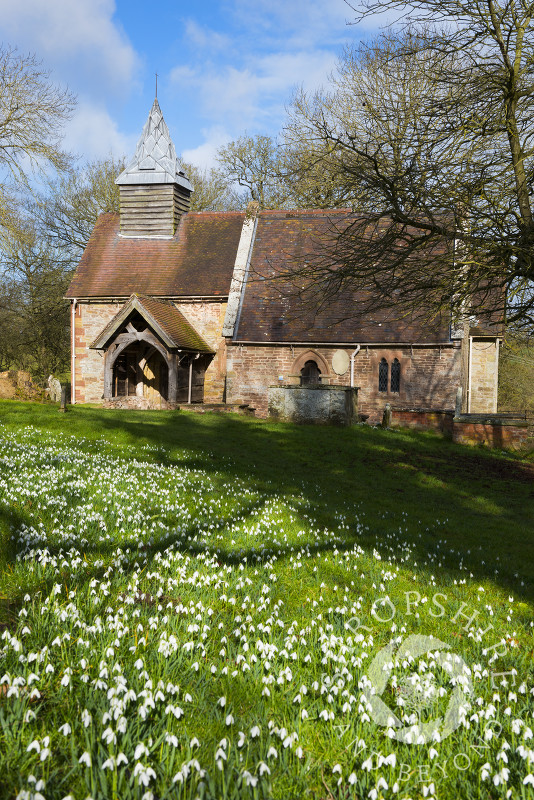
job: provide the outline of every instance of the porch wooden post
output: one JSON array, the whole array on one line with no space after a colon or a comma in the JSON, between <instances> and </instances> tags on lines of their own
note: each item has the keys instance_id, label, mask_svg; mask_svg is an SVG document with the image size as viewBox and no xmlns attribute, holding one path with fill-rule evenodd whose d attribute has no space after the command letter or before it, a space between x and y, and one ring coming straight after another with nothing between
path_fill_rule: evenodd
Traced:
<instances>
[{"instance_id":1,"label":"porch wooden post","mask_svg":"<svg viewBox=\"0 0 534 800\"><path fill-rule=\"evenodd\" d=\"M171 403L177 403L177 398L178 383L177 356L173 353L169 353L167 362L168 366L168 401Z\"/></svg>"},{"instance_id":2,"label":"porch wooden post","mask_svg":"<svg viewBox=\"0 0 534 800\"><path fill-rule=\"evenodd\" d=\"M189 366L189 371L188 394L188 404L191 404L192 398L192 384L193 362L193 358L191 355Z\"/></svg>"},{"instance_id":3,"label":"porch wooden post","mask_svg":"<svg viewBox=\"0 0 534 800\"><path fill-rule=\"evenodd\" d=\"M104 359L104 399L112 399L113 379L113 360L111 356L112 355L110 350L105 352Z\"/></svg>"}]
</instances>

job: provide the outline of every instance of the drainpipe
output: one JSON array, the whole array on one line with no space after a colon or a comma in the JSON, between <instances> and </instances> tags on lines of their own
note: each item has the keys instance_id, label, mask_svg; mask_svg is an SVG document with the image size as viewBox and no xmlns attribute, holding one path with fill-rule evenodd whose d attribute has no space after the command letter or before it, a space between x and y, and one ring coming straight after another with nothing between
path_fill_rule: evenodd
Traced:
<instances>
[{"instance_id":1,"label":"drainpipe","mask_svg":"<svg viewBox=\"0 0 534 800\"><path fill-rule=\"evenodd\" d=\"M472 393L471 389L472 377L472 351L473 337L469 335L468 363L468 376L467 399L467 414L471 413L471 397Z\"/></svg>"},{"instance_id":2,"label":"drainpipe","mask_svg":"<svg viewBox=\"0 0 534 800\"><path fill-rule=\"evenodd\" d=\"M355 349L350 356L350 387L353 388L354 386L354 360L356 356L359 352L361 348L361 344L358 344Z\"/></svg>"},{"instance_id":3,"label":"drainpipe","mask_svg":"<svg viewBox=\"0 0 534 800\"><path fill-rule=\"evenodd\" d=\"M75 404L76 400L75 391L76 393L76 379L75 375L76 363L76 357L75 348L76 344L75 333L75 318L77 301L74 297L71 306L71 404Z\"/></svg>"}]
</instances>

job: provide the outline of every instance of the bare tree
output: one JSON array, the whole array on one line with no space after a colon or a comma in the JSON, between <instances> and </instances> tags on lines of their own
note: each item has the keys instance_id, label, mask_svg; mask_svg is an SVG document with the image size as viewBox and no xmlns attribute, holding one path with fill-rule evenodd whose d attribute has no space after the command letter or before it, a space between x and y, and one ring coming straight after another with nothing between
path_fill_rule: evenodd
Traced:
<instances>
[{"instance_id":1,"label":"bare tree","mask_svg":"<svg viewBox=\"0 0 534 800\"><path fill-rule=\"evenodd\" d=\"M286 185L282 176L284 168L279 147L272 137L264 135L244 136L220 148L217 155L217 160L222 172L230 183L237 184L245 190L242 196L242 204L246 205L251 199L259 202L261 208L276 208L292 206L291 189Z\"/></svg>"},{"instance_id":2,"label":"bare tree","mask_svg":"<svg viewBox=\"0 0 534 800\"><path fill-rule=\"evenodd\" d=\"M78 167L70 167L68 171L48 181L45 190L37 199L35 214L52 245L62 252L65 258L70 258L74 266L81 256L89 238L99 214L119 211L119 189L115 182L116 177L124 169L125 159L111 156L92 161Z\"/></svg>"},{"instance_id":3,"label":"bare tree","mask_svg":"<svg viewBox=\"0 0 534 800\"><path fill-rule=\"evenodd\" d=\"M325 300L348 285L368 292L370 305L433 314L445 309L460 314L470 305L472 314L506 313L509 321L530 325L534 321L533 260L534 231L529 184L534 176L533 124L534 88L532 17L534 5L525 2L498 4L492 0L473 3L461 0L421 0L413 5L413 14L404 27L384 34L373 43L345 50L330 90L310 96L300 92L292 106L289 132L327 152L334 152L341 166L339 176L354 210L352 217L333 224L327 241L322 242L321 255L311 264L295 268L301 277L308 275L310 289ZM398 0L364 0L359 16L404 7ZM428 20L449 23L447 27L428 26Z\"/></svg>"},{"instance_id":4,"label":"bare tree","mask_svg":"<svg viewBox=\"0 0 534 800\"><path fill-rule=\"evenodd\" d=\"M191 196L191 211L223 211L238 210L242 207L243 201L240 195L234 188L230 179L221 169L209 168L201 168L179 159L183 170L193 186L193 192Z\"/></svg>"},{"instance_id":5,"label":"bare tree","mask_svg":"<svg viewBox=\"0 0 534 800\"><path fill-rule=\"evenodd\" d=\"M52 372L61 371L67 368L69 357L69 327L68 308L63 298L69 281L69 274L57 252L32 220L19 218L17 228L12 229L6 236L0 264L0 363L3 367L27 369L43 380Z\"/></svg>"},{"instance_id":6,"label":"bare tree","mask_svg":"<svg viewBox=\"0 0 534 800\"><path fill-rule=\"evenodd\" d=\"M0 47L0 169L4 171L3 185L12 181L27 183L28 171L41 170L50 166L61 170L67 166L69 159L61 147L61 134L64 123L70 118L75 102L73 95L67 90L54 85L50 78L50 72L44 69L39 61L32 55L21 55L14 47Z\"/></svg>"}]
</instances>

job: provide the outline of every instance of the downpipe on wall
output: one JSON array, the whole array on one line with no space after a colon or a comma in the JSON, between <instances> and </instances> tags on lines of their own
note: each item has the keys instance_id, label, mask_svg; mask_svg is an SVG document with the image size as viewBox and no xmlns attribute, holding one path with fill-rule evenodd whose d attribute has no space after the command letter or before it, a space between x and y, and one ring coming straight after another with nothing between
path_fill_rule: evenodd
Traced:
<instances>
[{"instance_id":1,"label":"downpipe on wall","mask_svg":"<svg viewBox=\"0 0 534 800\"><path fill-rule=\"evenodd\" d=\"M354 361L356 356L359 352L361 348L361 344L358 344L355 349L350 356L350 387L353 388L354 386Z\"/></svg>"}]
</instances>

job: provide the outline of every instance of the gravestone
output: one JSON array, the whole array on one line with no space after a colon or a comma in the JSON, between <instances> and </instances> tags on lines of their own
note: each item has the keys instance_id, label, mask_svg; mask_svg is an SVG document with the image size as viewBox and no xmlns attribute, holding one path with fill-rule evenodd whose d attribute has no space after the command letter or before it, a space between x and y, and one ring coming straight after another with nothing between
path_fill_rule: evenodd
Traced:
<instances>
[{"instance_id":1,"label":"gravestone","mask_svg":"<svg viewBox=\"0 0 534 800\"><path fill-rule=\"evenodd\" d=\"M48 392L50 400L54 402L61 402L62 387L59 380L53 376L51 374L48 379Z\"/></svg>"},{"instance_id":2,"label":"gravestone","mask_svg":"<svg viewBox=\"0 0 534 800\"><path fill-rule=\"evenodd\" d=\"M391 426L392 414L391 407L390 403L386 403L383 413L382 424L382 428L390 428Z\"/></svg>"}]
</instances>

